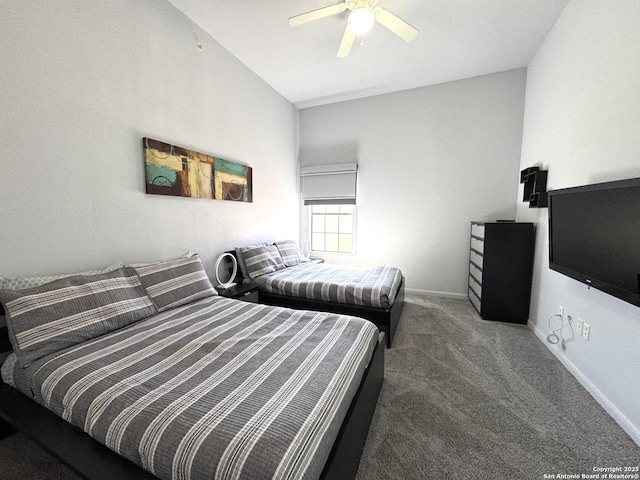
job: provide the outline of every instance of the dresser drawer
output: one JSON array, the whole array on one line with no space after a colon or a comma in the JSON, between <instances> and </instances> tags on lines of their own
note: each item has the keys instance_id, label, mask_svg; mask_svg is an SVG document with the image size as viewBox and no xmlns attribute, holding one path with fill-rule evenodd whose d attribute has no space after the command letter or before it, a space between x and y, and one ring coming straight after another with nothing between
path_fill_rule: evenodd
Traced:
<instances>
[{"instance_id":1,"label":"dresser drawer","mask_svg":"<svg viewBox=\"0 0 640 480\"><path fill-rule=\"evenodd\" d=\"M471 239L471 248L481 253L484 252L484 241L473 237Z\"/></svg>"},{"instance_id":2,"label":"dresser drawer","mask_svg":"<svg viewBox=\"0 0 640 480\"><path fill-rule=\"evenodd\" d=\"M479 313L480 313L481 309L480 299L476 296L474 292L469 288L468 296L471 302Z\"/></svg>"},{"instance_id":3,"label":"dresser drawer","mask_svg":"<svg viewBox=\"0 0 640 480\"><path fill-rule=\"evenodd\" d=\"M484 225L476 224L472 224L471 229L471 235L477 237L484 238L485 232L485 227Z\"/></svg>"},{"instance_id":4,"label":"dresser drawer","mask_svg":"<svg viewBox=\"0 0 640 480\"><path fill-rule=\"evenodd\" d=\"M474 264L481 268L483 268L483 256L476 253L477 252L471 251L470 254L470 261Z\"/></svg>"},{"instance_id":5,"label":"dresser drawer","mask_svg":"<svg viewBox=\"0 0 640 480\"><path fill-rule=\"evenodd\" d=\"M482 270L476 267L474 264L470 263L469 269L469 273L478 283L482 283Z\"/></svg>"},{"instance_id":6,"label":"dresser drawer","mask_svg":"<svg viewBox=\"0 0 640 480\"><path fill-rule=\"evenodd\" d=\"M469 289L473 290L476 293L477 297L482 298L482 288L481 284L476 281L472 276L469 276L469 281L468 286L469 284Z\"/></svg>"}]
</instances>

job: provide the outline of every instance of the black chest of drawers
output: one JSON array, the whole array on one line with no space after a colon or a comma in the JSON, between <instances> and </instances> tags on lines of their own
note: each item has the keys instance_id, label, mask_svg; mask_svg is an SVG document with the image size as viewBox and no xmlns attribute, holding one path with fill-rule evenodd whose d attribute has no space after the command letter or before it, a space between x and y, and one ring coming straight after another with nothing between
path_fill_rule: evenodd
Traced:
<instances>
[{"instance_id":1,"label":"black chest of drawers","mask_svg":"<svg viewBox=\"0 0 640 480\"><path fill-rule=\"evenodd\" d=\"M533 223L515 222L472 222L469 261L469 274L468 295L471 302L483 319L523 324L527 323L530 303L535 235Z\"/></svg>"}]
</instances>

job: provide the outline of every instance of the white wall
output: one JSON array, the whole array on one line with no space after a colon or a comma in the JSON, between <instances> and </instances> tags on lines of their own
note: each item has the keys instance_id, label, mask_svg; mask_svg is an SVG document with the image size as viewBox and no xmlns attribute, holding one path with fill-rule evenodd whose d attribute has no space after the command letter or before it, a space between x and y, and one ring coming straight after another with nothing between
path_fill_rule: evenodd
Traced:
<instances>
[{"instance_id":1,"label":"white wall","mask_svg":"<svg viewBox=\"0 0 640 480\"><path fill-rule=\"evenodd\" d=\"M553 189L640 176L640 34L640 3L636 0L572 0L568 5L532 61L528 69L521 166L541 165L549 170L548 187ZM568 343L564 352L547 344L637 442L640 442L640 309L550 270L548 266L548 215L546 209L528 209L524 203L518 203L518 220L536 222L538 226L532 301L530 316L532 326L541 339L548 333L547 318L562 305L567 313L591 324L591 336L588 342L581 338Z\"/></svg>"},{"instance_id":2,"label":"white wall","mask_svg":"<svg viewBox=\"0 0 640 480\"><path fill-rule=\"evenodd\" d=\"M231 247L274 238L298 238L296 170L299 118L295 108L165 0L126 1L68 0L52 2L3 1L0 34L0 99L0 167L0 276L76 271L116 261L140 261L170 258L190 249L200 252L210 273L218 253ZM142 140L145 136L250 165L254 174L254 204L145 195Z\"/></svg>"},{"instance_id":3,"label":"white wall","mask_svg":"<svg viewBox=\"0 0 640 480\"><path fill-rule=\"evenodd\" d=\"M358 162L356 255L352 258L334 257L329 260L366 265L385 264L400 267L405 275L407 289L461 294L467 291L470 220L515 219L524 102L525 70L517 70L476 78L301 110L301 164ZM308 232L302 221L302 236Z\"/></svg>"}]
</instances>

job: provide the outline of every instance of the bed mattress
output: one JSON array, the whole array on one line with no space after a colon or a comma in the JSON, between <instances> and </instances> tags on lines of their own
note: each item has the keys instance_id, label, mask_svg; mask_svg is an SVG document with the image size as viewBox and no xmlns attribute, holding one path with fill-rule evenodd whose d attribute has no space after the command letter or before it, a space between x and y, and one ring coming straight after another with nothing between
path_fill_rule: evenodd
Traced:
<instances>
[{"instance_id":1,"label":"bed mattress","mask_svg":"<svg viewBox=\"0 0 640 480\"><path fill-rule=\"evenodd\" d=\"M3 379L108 447L163 479L318 479L375 346L378 332L372 323L358 318L324 313L299 311L226 299L215 296L164 312L125 328L47 356L24 369L9 356L2 369Z\"/></svg>"},{"instance_id":2,"label":"bed mattress","mask_svg":"<svg viewBox=\"0 0 640 480\"><path fill-rule=\"evenodd\" d=\"M268 293L303 298L379 308L387 308L392 305L402 280L402 273L398 268L383 266L371 268L351 267L329 264L319 264L312 262L308 262L260 276L254 279L261 291Z\"/></svg>"}]
</instances>

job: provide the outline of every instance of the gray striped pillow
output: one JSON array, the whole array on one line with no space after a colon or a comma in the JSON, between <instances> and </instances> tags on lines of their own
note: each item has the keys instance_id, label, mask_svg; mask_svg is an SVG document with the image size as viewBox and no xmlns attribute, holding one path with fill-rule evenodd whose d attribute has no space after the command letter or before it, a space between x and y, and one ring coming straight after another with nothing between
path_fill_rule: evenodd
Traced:
<instances>
[{"instance_id":1,"label":"gray striped pillow","mask_svg":"<svg viewBox=\"0 0 640 480\"><path fill-rule=\"evenodd\" d=\"M289 267L297 265L301 263L305 263L307 260L302 253L297 243L288 239L287 241L277 242L275 244L284 262L285 266Z\"/></svg>"},{"instance_id":2,"label":"gray striped pillow","mask_svg":"<svg viewBox=\"0 0 640 480\"><path fill-rule=\"evenodd\" d=\"M0 289L10 289L14 290L35 287L63 278L80 275L92 275L96 274L107 273L124 267L123 263L116 263L114 264L99 270L86 271L74 273L45 276L23 277L0 277ZM0 304L0 316L5 313Z\"/></svg>"},{"instance_id":3,"label":"gray striped pillow","mask_svg":"<svg viewBox=\"0 0 640 480\"><path fill-rule=\"evenodd\" d=\"M262 243L243 247L235 247L236 258L243 278L243 283L247 284L251 282L251 279L247 271L246 265L242 254L242 250L245 250L269 245L269 243Z\"/></svg>"},{"instance_id":4,"label":"gray striped pillow","mask_svg":"<svg viewBox=\"0 0 640 480\"><path fill-rule=\"evenodd\" d=\"M160 312L204 298L212 296L217 294L205 272L199 256L197 254L190 257L177 259L136 268L139 277L147 292Z\"/></svg>"},{"instance_id":5,"label":"gray striped pillow","mask_svg":"<svg viewBox=\"0 0 640 480\"><path fill-rule=\"evenodd\" d=\"M94 275L81 275L63 278L38 287L19 290L0 289L0 298L7 313L7 321L10 341L21 365L25 367L42 357L131 324L149 316L156 314L157 310L144 290L133 268L122 268L109 273Z\"/></svg>"},{"instance_id":6,"label":"gray striped pillow","mask_svg":"<svg viewBox=\"0 0 640 480\"><path fill-rule=\"evenodd\" d=\"M285 265L279 252L275 245L269 245L267 246L240 248L242 257L246 266L247 273L252 280L259 276L285 268Z\"/></svg>"}]
</instances>

